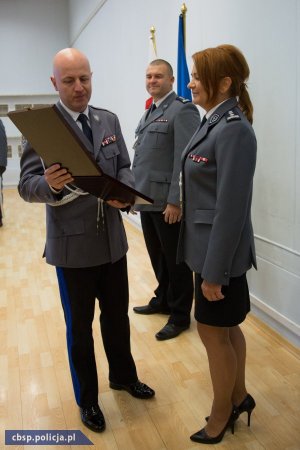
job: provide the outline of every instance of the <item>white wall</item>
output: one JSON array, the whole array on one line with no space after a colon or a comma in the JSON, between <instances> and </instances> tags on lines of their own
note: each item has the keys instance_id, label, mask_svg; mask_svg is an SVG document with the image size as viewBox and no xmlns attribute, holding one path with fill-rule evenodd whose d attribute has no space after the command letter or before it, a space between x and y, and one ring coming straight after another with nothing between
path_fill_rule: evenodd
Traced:
<instances>
[{"instance_id":1,"label":"white wall","mask_svg":"<svg viewBox=\"0 0 300 450\"><path fill-rule=\"evenodd\" d=\"M249 86L255 110L254 126L258 141L258 155L253 204L253 220L255 229L259 271L249 271L253 311L292 341L299 344L300 316L300 204L299 200L300 144L299 117L300 93L300 30L300 2L296 0L281 1L277 0L234 0L207 2L203 0L188 0L187 5L187 54L189 67L191 63L191 55L197 50L222 43L231 43L242 49L249 63L251 71ZM134 131L143 109L144 100L147 96L144 86L144 74L148 56L148 39L150 26L155 25L159 57L168 59L176 70L178 19L182 1L176 0L126 0L108 0L104 1L86 0L84 15L79 0L69 0L72 35L77 36L73 44L88 54L94 71L94 86L93 103L111 109L119 115L125 138L132 156L131 145L134 139Z\"/></svg>"},{"instance_id":2,"label":"white wall","mask_svg":"<svg viewBox=\"0 0 300 450\"><path fill-rule=\"evenodd\" d=\"M0 95L35 94L42 94L53 93L48 79L51 72L53 55L61 48L68 45L69 41L68 10L68 0L0 0L0 39L2 50L0 77Z\"/></svg>"},{"instance_id":3,"label":"white wall","mask_svg":"<svg viewBox=\"0 0 300 450\"><path fill-rule=\"evenodd\" d=\"M15 104L24 104L53 103L57 101L57 97L50 81L50 76L52 72L52 57L60 49L69 45L68 6L68 0L0 0L0 41L2 45L2 52L0 72L0 104L9 105L9 110L15 109ZM4 116L3 121L8 139L8 144L12 146L12 157L8 159L8 166L3 178L5 186L16 184L19 178L19 163L18 146L20 142L20 133L8 118Z\"/></svg>"}]
</instances>

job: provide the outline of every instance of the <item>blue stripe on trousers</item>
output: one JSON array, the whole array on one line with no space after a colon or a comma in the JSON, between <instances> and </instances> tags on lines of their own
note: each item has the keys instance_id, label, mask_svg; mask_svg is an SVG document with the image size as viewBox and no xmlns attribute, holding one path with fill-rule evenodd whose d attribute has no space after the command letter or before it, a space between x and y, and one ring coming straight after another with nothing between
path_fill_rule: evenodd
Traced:
<instances>
[{"instance_id":1,"label":"blue stripe on trousers","mask_svg":"<svg viewBox=\"0 0 300 450\"><path fill-rule=\"evenodd\" d=\"M72 329L72 317L68 290L65 279L64 275L63 268L57 266L56 269L61 299L63 305L66 325L66 333L69 362L72 379L74 392L77 404L80 405L80 385L75 368L74 367L72 359L72 346L73 342Z\"/></svg>"}]
</instances>

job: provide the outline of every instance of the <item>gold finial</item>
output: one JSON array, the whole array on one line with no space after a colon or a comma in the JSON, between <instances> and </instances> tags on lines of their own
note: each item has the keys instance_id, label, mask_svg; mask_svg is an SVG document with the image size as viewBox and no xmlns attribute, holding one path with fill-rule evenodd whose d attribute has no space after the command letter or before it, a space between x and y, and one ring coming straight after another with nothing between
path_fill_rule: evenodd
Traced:
<instances>
[{"instance_id":1,"label":"gold finial","mask_svg":"<svg viewBox=\"0 0 300 450\"><path fill-rule=\"evenodd\" d=\"M185 3L183 3L181 9L182 14L185 15L187 11L187 8Z\"/></svg>"},{"instance_id":2,"label":"gold finial","mask_svg":"<svg viewBox=\"0 0 300 450\"><path fill-rule=\"evenodd\" d=\"M183 40L184 50L186 46L186 16L187 8L185 3L183 3L181 9L181 14L183 22Z\"/></svg>"},{"instance_id":3,"label":"gold finial","mask_svg":"<svg viewBox=\"0 0 300 450\"><path fill-rule=\"evenodd\" d=\"M153 44L153 48L155 56L156 58L157 56L157 49L156 45L155 32L156 30L154 26L153 25L150 29L150 34L151 32L150 38Z\"/></svg>"}]
</instances>

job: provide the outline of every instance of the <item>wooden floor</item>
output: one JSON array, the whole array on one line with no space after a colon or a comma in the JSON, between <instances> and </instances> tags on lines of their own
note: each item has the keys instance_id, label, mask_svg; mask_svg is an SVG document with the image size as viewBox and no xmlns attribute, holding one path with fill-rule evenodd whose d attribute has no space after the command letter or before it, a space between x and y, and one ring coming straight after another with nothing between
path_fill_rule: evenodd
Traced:
<instances>
[{"instance_id":1,"label":"wooden floor","mask_svg":"<svg viewBox=\"0 0 300 450\"><path fill-rule=\"evenodd\" d=\"M107 430L101 434L95 434L82 425L74 399L65 344L65 329L54 268L46 264L42 257L44 242L44 205L25 203L19 198L16 189L6 189L4 193L5 213L4 226L0 230L0 415L1 425L0 448L4 450L4 430L80 430L93 442L95 446L56 446L57 449L91 448L105 450L184 450L207 447L190 441L189 436L204 425L204 417L209 413L212 394L205 351L197 335L194 318L190 329L175 339L164 342L157 342L154 335L165 323L166 316L140 316L132 312L133 306L147 303L155 287L155 283L141 233L130 224L126 223L130 248L128 255L130 286L130 308L132 348L140 379L147 383L157 391L155 399L148 401L134 399L126 393L110 390L107 379L108 369L102 346L97 319L94 324L94 331L100 386L99 402L107 420ZM245 414L238 420L235 435L227 433L222 443L218 444L217 449L248 450L300 450L300 353L295 348L250 316L243 325L248 345L248 367L247 372L248 390L256 398L257 406L252 416L251 428L247 427ZM13 446L17 449L40 449L40 446Z\"/></svg>"}]
</instances>

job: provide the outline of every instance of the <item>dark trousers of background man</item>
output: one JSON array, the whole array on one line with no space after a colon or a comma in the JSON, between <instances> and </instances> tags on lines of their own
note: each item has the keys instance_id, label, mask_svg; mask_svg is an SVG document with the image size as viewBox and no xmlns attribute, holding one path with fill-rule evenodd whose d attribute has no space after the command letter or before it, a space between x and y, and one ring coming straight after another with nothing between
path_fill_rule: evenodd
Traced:
<instances>
[{"instance_id":1,"label":"dark trousers of background man","mask_svg":"<svg viewBox=\"0 0 300 450\"><path fill-rule=\"evenodd\" d=\"M131 354L130 343L130 328L128 314L129 297L126 255L118 261L90 268L57 268L58 279L67 330L67 341L70 367L76 400L79 406L86 408L98 403L98 381L94 349L94 344L92 332L92 324L94 316L95 300L98 297L100 309L100 324L103 343L109 365L109 380L114 383L129 384L137 381L137 374L135 364Z\"/></svg>"},{"instance_id":2,"label":"dark trousers of background man","mask_svg":"<svg viewBox=\"0 0 300 450\"><path fill-rule=\"evenodd\" d=\"M0 227L2 224L2 219L4 215L3 208L3 180L1 174L0 176Z\"/></svg>"},{"instance_id":3,"label":"dark trousers of background man","mask_svg":"<svg viewBox=\"0 0 300 450\"><path fill-rule=\"evenodd\" d=\"M176 264L176 259L177 249L180 227L180 221L170 225L164 221L164 215L160 212L147 212L141 211L140 213L142 228L146 245L154 272L158 282L158 286L155 292L156 297L151 299L150 304L154 309L158 309L159 311L170 312L168 323L172 323L178 326L189 326L190 322L190 315L193 299L193 273L185 263Z\"/></svg>"}]
</instances>

